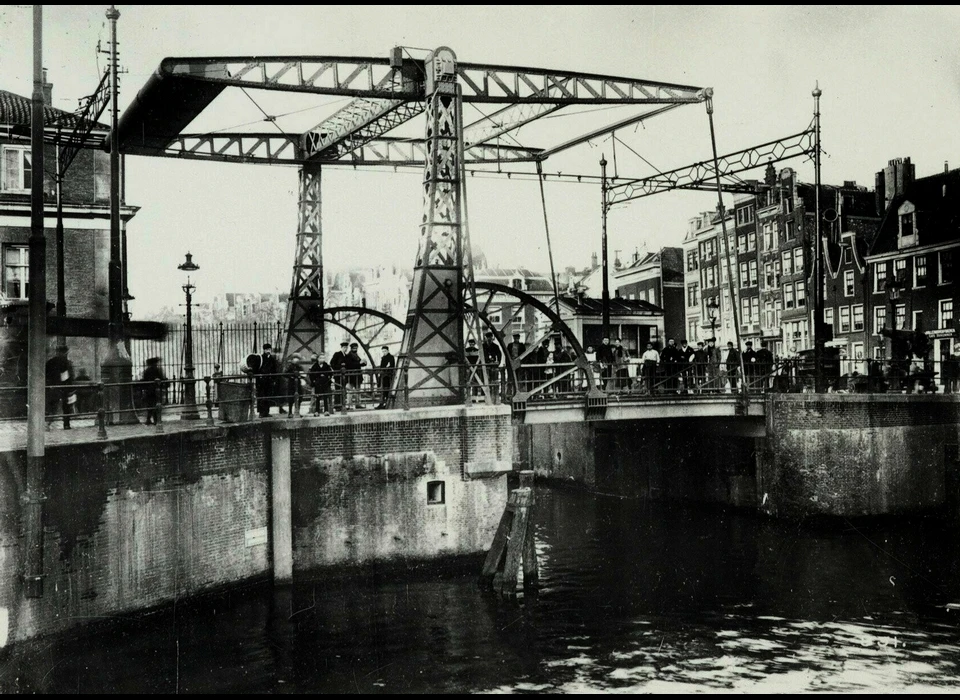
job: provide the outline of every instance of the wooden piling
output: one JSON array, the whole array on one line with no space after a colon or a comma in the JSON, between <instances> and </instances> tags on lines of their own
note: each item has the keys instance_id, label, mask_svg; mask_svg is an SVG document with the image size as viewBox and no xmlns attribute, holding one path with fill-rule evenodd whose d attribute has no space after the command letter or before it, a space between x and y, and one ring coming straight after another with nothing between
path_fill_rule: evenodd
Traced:
<instances>
[{"instance_id":1,"label":"wooden piling","mask_svg":"<svg viewBox=\"0 0 960 700\"><path fill-rule=\"evenodd\" d=\"M538 577L534 532L532 520L533 490L530 486L512 490L482 570L480 579L481 585L492 587L495 592L503 596L512 597L516 595L518 580L522 570L524 588L535 587Z\"/></svg>"}]
</instances>

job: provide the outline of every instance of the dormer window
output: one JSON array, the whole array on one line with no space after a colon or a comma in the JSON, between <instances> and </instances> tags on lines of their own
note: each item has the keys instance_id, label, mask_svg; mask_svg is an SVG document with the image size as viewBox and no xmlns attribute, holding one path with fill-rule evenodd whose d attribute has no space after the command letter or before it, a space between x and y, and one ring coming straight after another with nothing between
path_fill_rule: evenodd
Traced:
<instances>
[{"instance_id":1,"label":"dormer window","mask_svg":"<svg viewBox=\"0 0 960 700\"><path fill-rule=\"evenodd\" d=\"M918 245L917 235L915 206L909 202L905 202L898 211L899 219L898 244L899 249L900 248Z\"/></svg>"}]
</instances>

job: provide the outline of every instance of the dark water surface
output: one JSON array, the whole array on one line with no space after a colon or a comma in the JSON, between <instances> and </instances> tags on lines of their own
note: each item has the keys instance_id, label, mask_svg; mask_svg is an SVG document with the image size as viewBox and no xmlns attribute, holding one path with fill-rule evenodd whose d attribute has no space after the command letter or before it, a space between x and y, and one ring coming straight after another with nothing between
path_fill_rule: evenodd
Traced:
<instances>
[{"instance_id":1,"label":"dark water surface","mask_svg":"<svg viewBox=\"0 0 960 700\"><path fill-rule=\"evenodd\" d=\"M0 660L0 692L282 692L625 691L957 691L960 687L960 611L946 608L960 601L959 531L955 524L924 520L866 524L841 522L825 527L786 525L719 511L669 507L539 489L536 522L542 588L537 595L510 604L477 589L478 563L465 571L422 571L302 585L280 594L265 586L185 605L69 639L42 640L6 650Z\"/></svg>"}]
</instances>

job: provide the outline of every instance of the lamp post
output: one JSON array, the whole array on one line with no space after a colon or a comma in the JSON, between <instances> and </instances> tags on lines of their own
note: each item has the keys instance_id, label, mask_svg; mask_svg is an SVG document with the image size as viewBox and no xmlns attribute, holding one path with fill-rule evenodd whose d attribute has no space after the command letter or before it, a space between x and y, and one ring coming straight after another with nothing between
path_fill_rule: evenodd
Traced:
<instances>
[{"instance_id":1,"label":"lamp post","mask_svg":"<svg viewBox=\"0 0 960 700\"><path fill-rule=\"evenodd\" d=\"M187 282L182 287L186 297L186 332L184 378L184 406L181 416L181 420L196 420L200 418L196 403L195 382L193 360L192 325L192 294L196 287L190 283L189 273L198 270L199 266L192 261L192 256L188 251L185 256L185 262L178 265L178 269L188 273Z\"/></svg>"},{"instance_id":2,"label":"lamp post","mask_svg":"<svg viewBox=\"0 0 960 700\"><path fill-rule=\"evenodd\" d=\"M706 308L708 309L711 331L711 338L715 339L715 330L717 321L719 306L714 298L711 298L710 302L707 303Z\"/></svg>"}]
</instances>

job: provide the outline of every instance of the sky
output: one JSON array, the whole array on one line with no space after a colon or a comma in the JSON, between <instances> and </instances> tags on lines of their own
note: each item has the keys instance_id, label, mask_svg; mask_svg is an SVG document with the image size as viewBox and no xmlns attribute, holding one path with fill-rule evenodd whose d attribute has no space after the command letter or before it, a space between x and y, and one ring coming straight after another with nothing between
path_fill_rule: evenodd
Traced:
<instances>
[{"instance_id":1,"label":"sky","mask_svg":"<svg viewBox=\"0 0 960 700\"><path fill-rule=\"evenodd\" d=\"M797 133L811 124L814 86L822 88L823 181L830 184L850 180L872 187L874 173L895 157L911 156L919 177L960 165L960 14L954 7L731 6L469 7L375 6L120 6L121 112L165 57L304 55L387 56L392 46L403 46L416 58L439 46L450 46L461 61L600 73L713 88L718 149L722 154ZM289 291L297 221L297 169L292 167L206 163L158 158L127 158L127 202L141 208L128 228L130 285L133 317L180 303L182 275L176 268L188 249L202 269L193 276L198 303L225 291ZM328 268L396 264L412 268L418 233L421 173L325 168L322 179L324 260ZM708 123L703 104L687 105L617 133L622 145L603 137L547 161L545 172L597 174L602 155L619 176L642 177L710 157ZM549 270L540 195L536 181L470 178L468 188L470 236L493 264ZM104 6L45 6L44 11L44 62L54 87L54 106L73 111L79 98L93 90L107 58L95 50L109 38ZM636 250L680 244L691 216L716 207L716 195L675 191L614 208L608 217L609 250L627 258ZM598 185L546 182L546 209L557 268L586 265L600 246L601 197ZM342 98L286 97L251 90L252 98L217 101L203 118L216 127L266 128L256 104L272 115L296 112L278 121L289 132L308 128L343 104ZM29 97L32 89L31 6L0 6L0 87ZM630 112L592 109L574 117L544 120L521 136L549 144L577 132L599 128ZM782 165L797 168L802 180L813 181L813 163L798 158ZM480 114L466 106L465 119L476 119Z\"/></svg>"}]
</instances>

